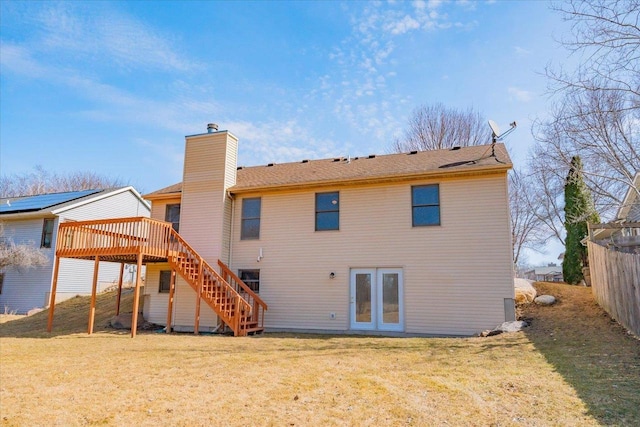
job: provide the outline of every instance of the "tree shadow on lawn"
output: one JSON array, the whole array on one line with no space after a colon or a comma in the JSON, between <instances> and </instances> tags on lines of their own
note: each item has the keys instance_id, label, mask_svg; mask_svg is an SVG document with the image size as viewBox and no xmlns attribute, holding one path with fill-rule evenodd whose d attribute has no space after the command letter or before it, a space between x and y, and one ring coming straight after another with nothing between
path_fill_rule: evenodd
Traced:
<instances>
[{"instance_id":1,"label":"tree shadow on lawn","mask_svg":"<svg viewBox=\"0 0 640 427\"><path fill-rule=\"evenodd\" d=\"M554 306L539 306L532 304L524 308L524 317L531 321L532 325L524 330L526 335L536 348L575 391L588 408L589 414L602 423L608 425L640 425L640 340L630 334L597 305L589 288L559 284L537 282L535 286L539 294L555 295L558 301Z\"/></svg>"}]
</instances>

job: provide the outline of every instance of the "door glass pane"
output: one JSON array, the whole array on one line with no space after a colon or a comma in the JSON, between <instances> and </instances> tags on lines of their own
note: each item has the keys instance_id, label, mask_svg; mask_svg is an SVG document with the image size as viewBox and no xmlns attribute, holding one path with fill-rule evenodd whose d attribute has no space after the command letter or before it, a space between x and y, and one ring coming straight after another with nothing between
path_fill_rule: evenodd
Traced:
<instances>
[{"instance_id":1,"label":"door glass pane","mask_svg":"<svg viewBox=\"0 0 640 427\"><path fill-rule=\"evenodd\" d=\"M397 272L392 274L383 274L382 305L383 323L391 323L395 324L399 323L399 295L398 276Z\"/></svg>"},{"instance_id":2,"label":"door glass pane","mask_svg":"<svg viewBox=\"0 0 640 427\"><path fill-rule=\"evenodd\" d=\"M355 312L356 322L364 322L366 323L371 322L372 315L371 310L371 274L356 274L355 305L356 303Z\"/></svg>"}]
</instances>

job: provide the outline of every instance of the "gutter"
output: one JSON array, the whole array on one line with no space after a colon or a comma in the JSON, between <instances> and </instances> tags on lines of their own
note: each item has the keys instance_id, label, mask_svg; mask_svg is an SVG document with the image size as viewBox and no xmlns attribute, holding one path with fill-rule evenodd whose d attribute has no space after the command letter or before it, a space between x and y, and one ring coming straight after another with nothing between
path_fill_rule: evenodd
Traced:
<instances>
[{"instance_id":1,"label":"gutter","mask_svg":"<svg viewBox=\"0 0 640 427\"><path fill-rule=\"evenodd\" d=\"M336 179L320 181L307 181L299 183L266 185L262 186L242 187L236 188L232 187L227 190L231 194L235 194L250 193L268 190L292 190L301 188L356 185L398 182L420 179L426 179L446 177L456 178L466 176L493 175L502 172L507 173L512 167L511 163L503 166L495 166L488 168L481 168L456 172L452 172L447 170L430 172L423 172L401 175L395 175L372 177L367 177L348 179Z\"/></svg>"}]
</instances>

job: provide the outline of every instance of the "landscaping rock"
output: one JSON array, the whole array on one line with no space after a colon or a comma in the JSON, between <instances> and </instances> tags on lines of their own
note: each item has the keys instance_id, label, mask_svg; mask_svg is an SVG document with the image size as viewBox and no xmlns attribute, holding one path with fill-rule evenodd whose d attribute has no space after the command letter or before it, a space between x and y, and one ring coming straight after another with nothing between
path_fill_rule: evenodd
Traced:
<instances>
[{"instance_id":1,"label":"landscaping rock","mask_svg":"<svg viewBox=\"0 0 640 427\"><path fill-rule=\"evenodd\" d=\"M496 329L501 331L504 332L517 332L530 325L525 321L511 321L509 322L505 322L500 325Z\"/></svg>"},{"instance_id":2,"label":"landscaping rock","mask_svg":"<svg viewBox=\"0 0 640 427\"><path fill-rule=\"evenodd\" d=\"M525 321L511 321L509 322L505 322L500 325L492 330L487 330L480 333L480 337L486 337L496 335L503 333L513 332L517 332L530 325Z\"/></svg>"},{"instance_id":3,"label":"landscaping rock","mask_svg":"<svg viewBox=\"0 0 640 427\"><path fill-rule=\"evenodd\" d=\"M518 304L529 303L533 302L537 295L536 289L532 286L532 282L530 280L518 278L514 278L515 298L515 302Z\"/></svg>"},{"instance_id":4,"label":"landscaping rock","mask_svg":"<svg viewBox=\"0 0 640 427\"><path fill-rule=\"evenodd\" d=\"M556 302L556 298L554 296L548 295L543 295L536 297L534 301L536 304L543 305L552 305Z\"/></svg>"},{"instance_id":5,"label":"landscaping rock","mask_svg":"<svg viewBox=\"0 0 640 427\"><path fill-rule=\"evenodd\" d=\"M126 314L121 314L113 317L110 321L110 325L115 329L131 329L132 321L132 313L124 313ZM144 320L142 316L138 316L137 323L139 328L144 324Z\"/></svg>"},{"instance_id":6,"label":"landscaping rock","mask_svg":"<svg viewBox=\"0 0 640 427\"><path fill-rule=\"evenodd\" d=\"M31 316L40 312L44 310L44 308L40 308L42 307L38 308L34 308L30 310L27 312L27 316Z\"/></svg>"}]
</instances>

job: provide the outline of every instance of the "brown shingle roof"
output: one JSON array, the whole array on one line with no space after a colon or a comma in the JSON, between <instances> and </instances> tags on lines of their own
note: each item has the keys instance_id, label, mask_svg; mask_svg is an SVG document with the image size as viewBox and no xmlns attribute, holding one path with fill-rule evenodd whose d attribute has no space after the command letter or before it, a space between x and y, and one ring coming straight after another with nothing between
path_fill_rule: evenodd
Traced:
<instances>
[{"instance_id":1,"label":"brown shingle roof","mask_svg":"<svg viewBox=\"0 0 640 427\"><path fill-rule=\"evenodd\" d=\"M161 196L165 196L169 195L173 193L180 193L182 190L182 183L177 183L145 195L142 197L148 198L152 198Z\"/></svg>"},{"instance_id":2,"label":"brown shingle roof","mask_svg":"<svg viewBox=\"0 0 640 427\"><path fill-rule=\"evenodd\" d=\"M391 180L409 177L464 173L472 171L496 169L509 169L512 165L504 144L496 144L495 149L496 157L491 157L491 145L485 145L449 149L351 158L349 162L347 158L315 160L291 163L275 164L271 166L257 166L238 169L237 184L229 189L231 193L278 187L293 187L303 185L318 185L334 183Z\"/></svg>"},{"instance_id":3,"label":"brown shingle roof","mask_svg":"<svg viewBox=\"0 0 640 427\"><path fill-rule=\"evenodd\" d=\"M261 166L243 167L238 169L236 185L228 189L232 193L236 193L263 189L291 187L340 183L394 180L411 177L425 177L437 175L449 175L489 170L505 170L513 167L510 158L503 144L496 144L495 149L496 157L491 157L491 145L486 145L406 153L347 158L314 160ZM145 195L154 197L181 192L182 182Z\"/></svg>"}]
</instances>

